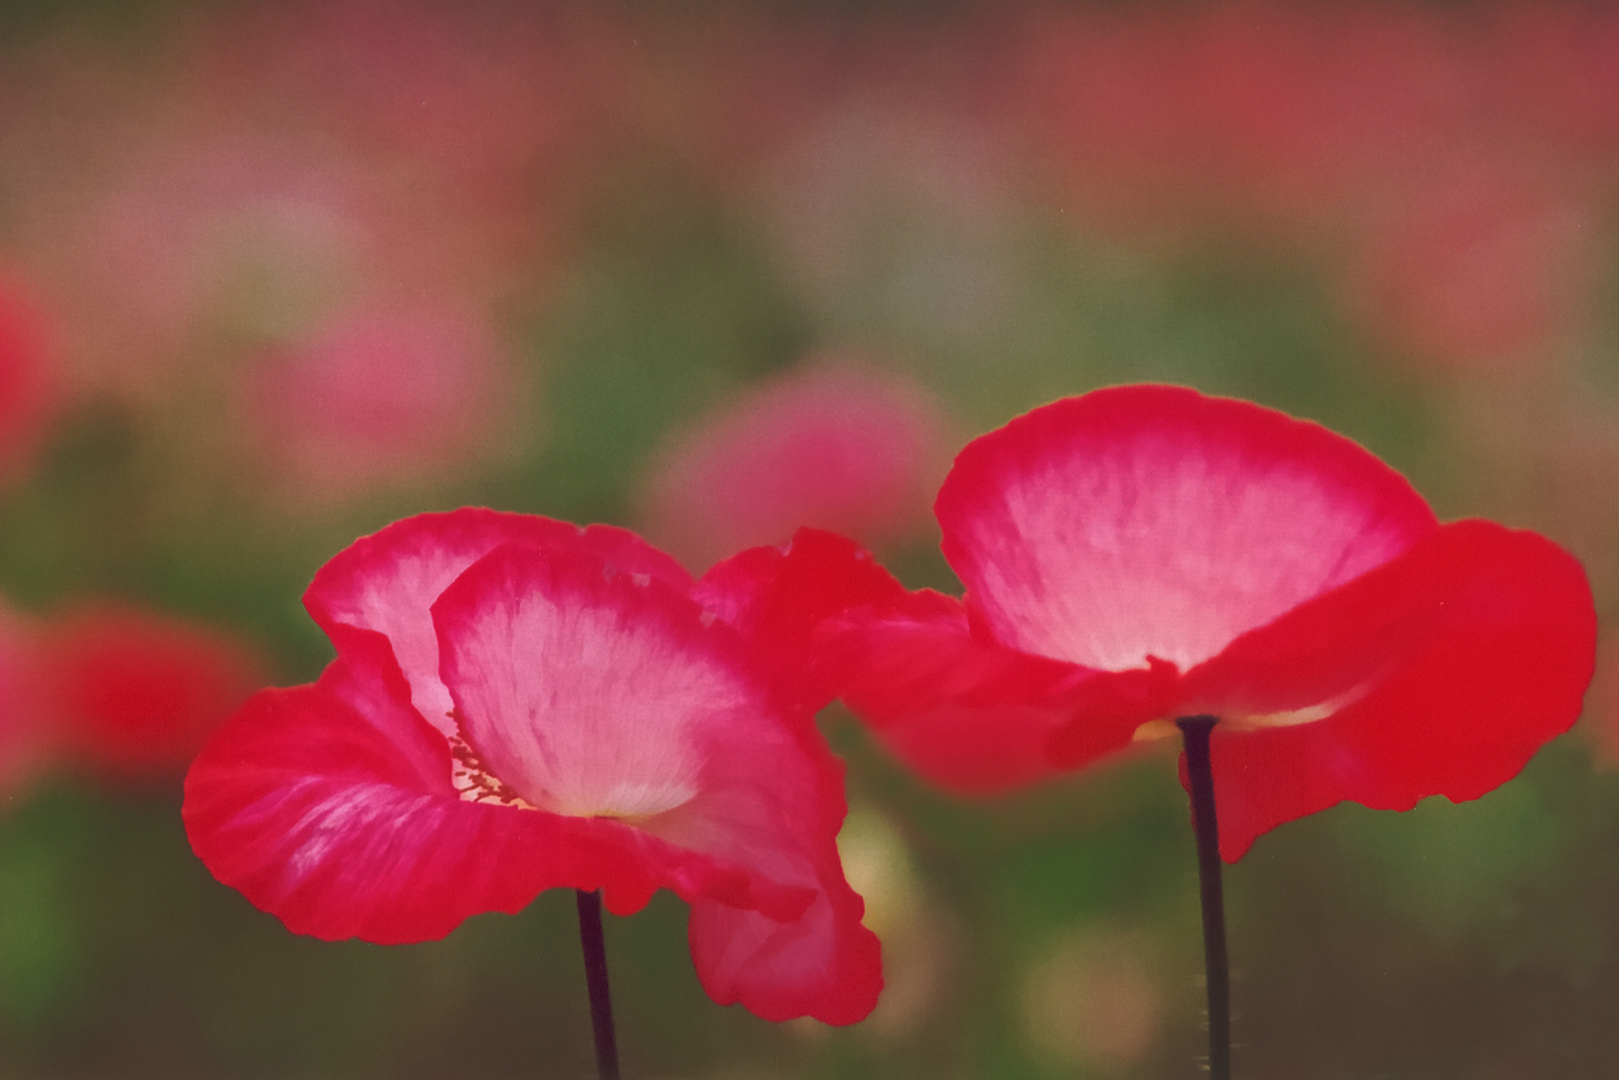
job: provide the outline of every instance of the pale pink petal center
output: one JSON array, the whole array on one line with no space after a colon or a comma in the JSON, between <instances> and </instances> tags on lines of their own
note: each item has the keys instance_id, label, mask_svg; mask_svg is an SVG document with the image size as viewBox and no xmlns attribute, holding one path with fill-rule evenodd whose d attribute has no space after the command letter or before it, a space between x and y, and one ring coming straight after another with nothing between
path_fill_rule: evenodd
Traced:
<instances>
[{"instance_id":1,"label":"pale pink petal center","mask_svg":"<svg viewBox=\"0 0 1619 1080\"><path fill-rule=\"evenodd\" d=\"M595 551L618 567L683 584L690 580L674 561L625 531L608 526L582 527L542 517L468 508L452 512L407 518L353 544L319 571L304 600L318 623L329 631L334 623L379 631L387 637L411 688L412 700L424 717L448 737L457 735L450 695L439 676L439 643L427 609L442 591L476 560L501 544L523 544Z\"/></svg>"},{"instance_id":2,"label":"pale pink petal center","mask_svg":"<svg viewBox=\"0 0 1619 1080\"><path fill-rule=\"evenodd\" d=\"M1320 428L1259 407L1165 387L1134 387L1096 393L1041 409L968 447L939 500L947 551L968 586L968 598L1004 644L1029 652L1112 671L1144 666L1152 656L1188 668L1220 652L1235 637L1397 556L1435 525L1429 509L1402 478L1355 445Z\"/></svg>"},{"instance_id":3,"label":"pale pink petal center","mask_svg":"<svg viewBox=\"0 0 1619 1080\"><path fill-rule=\"evenodd\" d=\"M489 773L533 807L567 815L646 819L684 805L697 794L714 726L731 726L762 708L760 690L724 657L714 640L724 627L707 625L697 605L642 575L608 574L600 561L576 554L504 547L482 560L450 587L432 610L439 629L443 678L455 701L459 727Z\"/></svg>"}]
</instances>

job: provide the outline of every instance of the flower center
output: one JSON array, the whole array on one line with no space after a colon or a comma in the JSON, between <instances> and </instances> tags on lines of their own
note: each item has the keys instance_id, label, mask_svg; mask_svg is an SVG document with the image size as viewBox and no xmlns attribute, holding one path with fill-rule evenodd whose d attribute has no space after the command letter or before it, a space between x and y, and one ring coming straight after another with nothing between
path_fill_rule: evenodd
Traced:
<instances>
[{"instance_id":1,"label":"flower center","mask_svg":"<svg viewBox=\"0 0 1619 1080\"><path fill-rule=\"evenodd\" d=\"M451 781L461 800L549 812L576 817L602 817L631 822L647 819L682 806L697 794L695 783L681 776L661 775L650 781L622 775L622 770L580 769L578 778L536 778L525 793L493 772L467 739L459 717L453 710L449 715L457 723L458 733L446 736L452 757ZM596 784L586 777L596 772Z\"/></svg>"},{"instance_id":2,"label":"flower center","mask_svg":"<svg viewBox=\"0 0 1619 1080\"><path fill-rule=\"evenodd\" d=\"M458 794L465 801L497 804L532 810L538 808L523 798L513 789L488 771L467 742L458 735L447 736L452 759L451 779Z\"/></svg>"},{"instance_id":3,"label":"flower center","mask_svg":"<svg viewBox=\"0 0 1619 1080\"><path fill-rule=\"evenodd\" d=\"M1231 731L1253 731L1302 725L1327 719L1362 697L1372 686L1368 681L1324 702L1295 709L1263 713L1222 712L1219 716L1219 725ZM1151 741L1178 736L1180 732L1173 720L1157 719L1139 725L1133 735L1133 742Z\"/></svg>"}]
</instances>

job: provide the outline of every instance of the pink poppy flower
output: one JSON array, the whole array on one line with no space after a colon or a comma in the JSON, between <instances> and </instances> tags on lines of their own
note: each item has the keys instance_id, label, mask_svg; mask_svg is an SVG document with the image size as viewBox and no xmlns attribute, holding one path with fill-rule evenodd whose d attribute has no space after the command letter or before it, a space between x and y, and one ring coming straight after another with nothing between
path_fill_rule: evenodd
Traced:
<instances>
[{"instance_id":1,"label":"pink poppy flower","mask_svg":"<svg viewBox=\"0 0 1619 1080\"><path fill-rule=\"evenodd\" d=\"M759 632L771 593L750 556L696 584L673 560L622 529L472 509L407 518L345 549L316 575L305 606L337 647L338 657L315 684L260 692L205 747L188 776L183 816L194 848L215 875L301 934L392 943L439 938L475 912L520 910L545 888L601 889L606 908L621 916L639 910L660 886L691 903L690 942L697 972L710 997L776 1021L805 1014L838 1025L859 1020L873 1008L881 981L878 942L860 923L864 904L845 881L834 840L845 812L840 768L813 724L813 710L789 685Z\"/></svg>"},{"instance_id":2,"label":"pink poppy flower","mask_svg":"<svg viewBox=\"0 0 1619 1080\"><path fill-rule=\"evenodd\" d=\"M1537 366L1558 355L1568 339L1587 324L1599 274L1592 200L1570 169L1563 177L1533 177L1511 164L1473 159L1417 180L1355 236L1356 251L1344 289L1346 303L1381 339L1430 366L1462 373Z\"/></svg>"},{"instance_id":3,"label":"pink poppy flower","mask_svg":"<svg viewBox=\"0 0 1619 1080\"><path fill-rule=\"evenodd\" d=\"M1043 406L964 448L936 501L945 555L967 587L965 600L890 585L880 596L826 624L826 666L844 698L889 748L930 780L964 793L1001 791L1092 763L1147 737L1176 734L1176 717L1213 714L1212 752L1222 856L1234 862L1269 828L1347 800L1377 808L1406 809L1428 795L1471 800L1514 777L1541 744L1573 725L1593 670L1596 623L1590 591L1580 564L1544 537L1477 520L1444 524L1400 475L1348 439L1260 406L1161 385L1111 388Z\"/></svg>"},{"instance_id":4,"label":"pink poppy flower","mask_svg":"<svg viewBox=\"0 0 1619 1080\"><path fill-rule=\"evenodd\" d=\"M441 480L490 453L512 415L517 379L484 319L449 306L416 305L415 309L346 312L306 342L269 349L245 369L236 390L241 430L274 484L289 498L303 503L329 505L391 485Z\"/></svg>"},{"instance_id":5,"label":"pink poppy flower","mask_svg":"<svg viewBox=\"0 0 1619 1080\"><path fill-rule=\"evenodd\" d=\"M873 545L915 536L926 527L929 495L948 462L941 407L922 385L834 359L762 384L718 415L705 418L677 434L661 455L642 498L648 533L690 565L706 566L723 554L751 546L776 542L804 524L849 534Z\"/></svg>"}]
</instances>

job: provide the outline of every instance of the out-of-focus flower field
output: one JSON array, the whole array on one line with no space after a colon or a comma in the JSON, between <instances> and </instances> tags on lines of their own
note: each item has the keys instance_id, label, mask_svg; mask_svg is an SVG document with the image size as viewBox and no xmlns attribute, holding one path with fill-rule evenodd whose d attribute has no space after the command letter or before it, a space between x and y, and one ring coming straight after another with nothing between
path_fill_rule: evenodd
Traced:
<instances>
[{"instance_id":1,"label":"out-of-focus flower field","mask_svg":"<svg viewBox=\"0 0 1619 1080\"><path fill-rule=\"evenodd\" d=\"M960 444L1047 400L1119 382L1166 381L1256 401L1333 427L1400 468L1446 518L1481 516L1546 533L1584 561L1606 629L1619 585L1619 8L1584 3L556 4L363 0L226 2L0 4L0 1074L9 1078L590 1076L589 1018L570 896L548 893L519 916L479 915L441 942L391 947L300 938L211 877L189 849L179 815L182 775L203 737L256 687L314 680L331 650L298 601L316 568L355 538L407 514L471 504L632 527L698 572L721 556L818 524L870 544L909 586L959 590L938 552L930 500ZM1198 1076L1203 1024L1196 874L1185 800L1168 750L985 804L948 799L903 772L835 705L821 725L848 766L847 870L884 945L887 988L873 1016L852 1028L766 1021L710 1003L692 975L683 905L666 895L606 929L626 1076L656 1078L1152 1078ZM1503 789L1463 806L1432 799L1405 815L1340 806L1265 837L1228 873L1238 1074L1246 1080L1578 1080L1610 1076L1619 1057L1619 645L1606 633L1584 719Z\"/></svg>"}]
</instances>

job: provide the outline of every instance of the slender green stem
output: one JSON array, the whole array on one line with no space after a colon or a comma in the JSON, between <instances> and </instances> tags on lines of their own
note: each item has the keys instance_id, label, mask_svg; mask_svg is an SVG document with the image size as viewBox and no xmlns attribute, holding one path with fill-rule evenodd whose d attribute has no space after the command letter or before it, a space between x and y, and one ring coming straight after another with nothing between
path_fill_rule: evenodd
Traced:
<instances>
[{"instance_id":1,"label":"slender green stem","mask_svg":"<svg viewBox=\"0 0 1619 1080\"><path fill-rule=\"evenodd\" d=\"M1209 1035L1209 1073L1211 1080L1230 1080L1230 1006L1229 971L1215 797L1210 755L1210 736L1218 718L1205 715L1178 718L1187 758L1198 858L1205 958Z\"/></svg>"},{"instance_id":2,"label":"slender green stem","mask_svg":"<svg viewBox=\"0 0 1619 1080\"><path fill-rule=\"evenodd\" d=\"M596 1055L600 1080L621 1080L608 979L603 931L601 895L599 891L588 891L576 890L578 916L594 1033Z\"/></svg>"}]
</instances>

